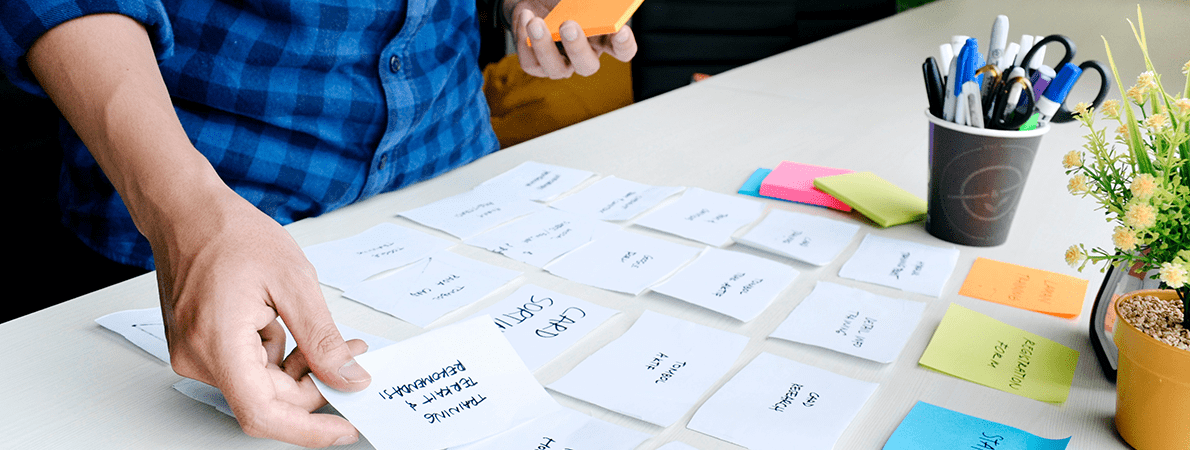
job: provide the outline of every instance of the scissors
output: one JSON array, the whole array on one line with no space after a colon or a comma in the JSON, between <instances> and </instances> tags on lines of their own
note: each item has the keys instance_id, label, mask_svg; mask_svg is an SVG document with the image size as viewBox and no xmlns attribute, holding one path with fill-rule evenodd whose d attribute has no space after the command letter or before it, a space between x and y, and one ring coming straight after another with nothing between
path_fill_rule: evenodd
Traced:
<instances>
[{"instance_id":1,"label":"scissors","mask_svg":"<svg viewBox=\"0 0 1190 450\"><path fill-rule=\"evenodd\" d=\"M1004 130L1015 130L1020 128L1034 113L1036 106L1034 91L1030 80L1023 76L1009 77L1005 75L1003 80L991 88L990 95L984 98L986 115L985 123L988 128ZM1026 98L1026 104L1011 108L1007 107L1011 99L1015 102L1016 98ZM1013 91L1016 86L1020 87L1020 91Z\"/></svg>"},{"instance_id":2,"label":"scissors","mask_svg":"<svg viewBox=\"0 0 1190 450\"><path fill-rule=\"evenodd\" d=\"M1070 62L1074 58L1076 51L1076 46L1068 37L1058 34L1045 37L1032 46L1021 60L1023 65L1027 65L1033 57L1036 52L1050 42L1055 42L1064 47L1065 53L1063 57L1055 67L1061 67ZM1106 70L1100 62L1092 60L1087 60L1077 66L1085 72L1089 69L1097 72L1100 78L1100 86L1097 94L1092 103L1092 108L1098 108L1105 99L1110 88L1110 81L1106 74ZM1073 115L1063 104L1049 121L1055 123L1062 123L1074 121Z\"/></svg>"}]
</instances>

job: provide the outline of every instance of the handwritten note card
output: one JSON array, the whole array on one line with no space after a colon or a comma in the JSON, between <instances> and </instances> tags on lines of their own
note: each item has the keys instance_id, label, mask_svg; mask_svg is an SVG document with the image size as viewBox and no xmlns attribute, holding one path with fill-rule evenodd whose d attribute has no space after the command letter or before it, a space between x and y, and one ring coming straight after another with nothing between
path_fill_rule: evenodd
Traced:
<instances>
[{"instance_id":1,"label":"handwritten note card","mask_svg":"<svg viewBox=\"0 0 1190 450\"><path fill-rule=\"evenodd\" d=\"M920 321L926 305L922 303L877 295L863 290L820 281L814 289L773 333L774 337L821 347L882 363L888 363L895 360Z\"/></svg>"},{"instance_id":2,"label":"handwritten note card","mask_svg":"<svg viewBox=\"0 0 1190 450\"><path fill-rule=\"evenodd\" d=\"M572 449L631 450L650 437L648 434L607 423L568 409L562 409L556 413L541 417L511 430L475 443L452 448L449 450L503 450L510 449L541 450L552 449L563 450Z\"/></svg>"},{"instance_id":3,"label":"handwritten note card","mask_svg":"<svg viewBox=\"0 0 1190 450\"><path fill-rule=\"evenodd\" d=\"M906 291L939 297L957 262L959 250L953 247L943 248L869 234L864 239L852 257L844 264L839 273L840 277L892 287Z\"/></svg>"},{"instance_id":4,"label":"handwritten note card","mask_svg":"<svg viewBox=\"0 0 1190 450\"><path fill-rule=\"evenodd\" d=\"M305 247L303 251L316 270L320 282L329 286L343 290L373 275L414 262L433 252L446 249L455 243L419 231L389 223L381 223L355 236Z\"/></svg>"},{"instance_id":5,"label":"handwritten note card","mask_svg":"<svg viewBox=\"0 0 1190 450\"><path fill-rule=\"evenodd\" d=\"M707 389L727 372L747 343L747 337L681 320L646 310L633 326L622 336L590 356L562 378L549 386L553 390L663 427L673 423L690 409Z\"/></svg>"},{"instance_id":6,"label":"handwritten note card","mask_svg":"<svg viewBox=\"0 0 1190 450\"><path fill-rule=\"evenodd\" d=\"M160 307L152 308L121 311L106 315L95 320L101 326L119 334L138 347L156 357L163 362L170 363L170 357L165 333L163 316Z\"/></svg>"},{"instance_id":7,"label":"handwritten note card","mask_svg":"<svg viewBox=\"0 0 1190 450\"><path fill-rule=\"evenodd\" d=\"M653 186L609 176L574 194L555 202L551 206L555 208L609 221L620 221L630 219L659 203L663 200L682 191L684 187L665 187Z\"/></svg>"},{"instance_id":8,"label":"handwritten note card","mask_svg":"<svg viewBox=\"0 0 1190 450\"><path fill-rule=\"evenodd\" d=\"M635 295L679 268L698 254L700 249L624 231L616 231L598 239L562 257L545 267L547 271L564 278L595 287Z\"/></svg>"},{"instance_id":9,"label":"handwritten note card","mask_svg":"<svg viewBox=\"0 0 1190 450\"><path fill-rule=\"evenodd\" d=\"M960 378L1007 392L1051 403L1063 403L1068 396L1078 359L1078 352L1048 339L1001 322L982 314L952 303L919 361L921 365Z\"/></svg>"},{"instance_id":10,"label":"handwritten note card","mask_svg":"<svg viewBox=\"0 0 1190 450\"><path fill-rule=\"evenodd\" d=\"M479 185L476 190L498 190L514 196L525 198L530 200L547 201L572 189L595 174L591 172L532 161L526 161L518 166Z\"/></svg>"},{"instance_id":11,"label":"handwritten note card","mask_svg":"<svg viewBox=\"0 0 1190 450\"><path fill-rule=\"evenodd\" d=\"M856 380L814 367L792 361L767 353L761 353L704 403L688 424L688 428L755 450L816 449L828 450L833 448L835 443L876 389L878 384Z\"/></svg>"},{"instance_id":12,"label":"handwritten note card","mask_svg":"<svg viewBox=\"0 0 1190 450\"><path fill-rule=\"evenodd\" d=\"M740 228L755 221L760 215L764 207L762 203L755 201L696 188L690 188L677 201L639 219L636 224L683 237L717 247L729 242L732 234Z\"/></svg>"},{"instance_id":13,"label":"handwritten note card","mask_svg":"<svg viewBox=\"0 0 1190 450\"><path fill-rule=\"evenodd\" d=\"M425 327L446 313L479 300L519 276L520 272L494 266L457 255L447 251L442 251L382 278L371 280L358 284L344 292L344 296L418 326Z\"/></svg>"},{"instance_id":14,"label":"handwritten note card","mask_svg":"<svg viewBox=\"0 0 1190 450\"><path fill-rule=\"evenodd\" d=\"M849 245L860 228L857 224L837 221L816 216L774 209L768 215L765 219L737 241L742 244L819 266L830 263Z\"/></svg>"},{"instance_id":15,"label":"handwritten note card","mask_svg":"<svg viewBox=\"0 0 1190 450\"><path fill-rule=\"evenodd\" d=\"M536 370L564 351L619 311L594 304L578 298L559 293L534 285L525 285L508 297L479 313L490 317L516 350L530 370Z\"/></svg>"},{"instance_id":16,"label":"handwritten note card","mask_svg":"<svg viewBox=\"0 0 1190 450\"><path fill-rule=\"evenodd\" d=\"M481 317L432 331L356 357L356 361L372 375L371 385L361 392L347 393L332 389L316 380L319 389L330 404L346 417L377 449L432 450L474 442L508 430L541 416L561 409L533 377L512 348L487 317Z\"/></svg>"},{"instance_id":17,"label":"handwritten note card","mask_svg":"<svg viewBox=\"0 0 1190 450\"><path fill-rule=\"evenodd\" d=\"M959 292L962 295L1065 318L1076 318L1081 312L1088 284L1087 280L1047 271L992 260L980 257L976 260Z\"/></svg>"},{"instance_id":18,"label":"handwritten note card","mask_svg":"<svg viewBox=\"0 0 1190 450\"><path fill-rule=\"evenodd\" d=\"M543 205L500 190L473 190L411 210L398 214L423 225L443 231L461 239L469 238L489 229L521 216L545 209Z\"/></svg>"},{"instance_id":19,"label":"handwritten note card","mask_svg":"<svg viewBox=\"0 0 1190 450\"><path fill-rule=\"evenodd\" d=\"M699 258L663 283L652 289L657 292L725 314L745 322L751 321L758 315L797 277L799 272L786 265L747 254L709 247Z\"/></svg>"},{"instance_id":20,"label":"handwritten note card","mask_svg":"<svg viewBox=\"0 0 1190 450\"><path fill-rule=\"evenodd\" d=\"M467 244L483 248L540 268L554 259L587 243L596 238L621 229L617 225L580 215L550 208L540 211L472 238L465 240Z\"/></svg>"},{"instance_id":21,"label":"handwritten note card","mask_svg":"<svg viewBox=\"0 0 1190 450\"><path fill-rule=\"evenodd\" d=\"M885 444L882 450L933 450L972 449L1015 450L1065 450L1071 438L1059 439L1046 439L1013 427L975 417L923 402L918 401Z\"/></svg>"}]
</instances>

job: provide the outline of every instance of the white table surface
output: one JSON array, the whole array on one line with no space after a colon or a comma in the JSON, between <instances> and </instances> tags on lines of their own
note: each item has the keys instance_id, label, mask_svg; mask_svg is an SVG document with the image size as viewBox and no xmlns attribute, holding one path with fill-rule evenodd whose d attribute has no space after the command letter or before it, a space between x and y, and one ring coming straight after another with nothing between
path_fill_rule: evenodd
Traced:
<instances>
[{"instance_id":1,"label":"white table surface","mask_svg":"<svg viewBox=\"0 0 1190 450\"><path fill-rule=\"evenodd\" d=\"M959 262L940 299L838 278L837 271L862 240L858 235L839 259L819 268L764 253L801 271L801 276L758 318L748 324L650 292L636 298L567 281L485 250L459 244L451 250L474 259L527 272L525 276L477 303L439 319L430 328L452 323L501 299L523 284L533 283L623 311L535 374L544 385L557 380L593 352L623 333L647 309L747 336L751 340L733 369L702 397L700 404L762 350L880 386L840 439L836 449L879 449L916 401L925 401L1054 438L1072 436L1071 449L1127 448L1114 431L1114 385L1103 379L1088 338L1087 318L1102 275L1094 269L1080 274L1064 265L1063 252L1070 244L1108 245L1110 228L1089 201L1068 196L1060 160L1065 151L1081 147L1083 130L1073 123L1056 126L1042 141L1007 244L991 248L961 247ZM682 185L731 194L758 167L773 167L782 160L871 171L925 199L927 182L926 104L919 64L953 34L969 34L986 41L995 14L1011 16L1010 42L1023 34L1066 34L1080 45L1076 63L1090 58L1107 62L1100 35L1108 37L1126 84L1131 86L1143 65L1125 18L1135 18L1135 1L1034 0L1024 1L943 0L767 59L494 154L438 178L286 227L303 246L354 235L385 220L453 239L448 235L396 217L396 213L462 192L526 160L557 164L658 185ZM6 406L0 414L0 448L282 448L288 445L244 436L234 420L171 389L180 378L169 367L93 321L110 312L158 305L153 272L129 281L0 325L0 360L8 365L0 374ZM1069 400L1058 406L1006 393L928 370L916 363L951 301L1048 338L1081 352ZM820 279L927 303L926 314L897 361L884 365L800 344L766 338L813 286ZM1090 279L1082 316L1072 321L957 295L958 290L975 257L985 257ZM1190 2L1142 0L1154 63L1173 91L1185 81L1179 70L1190 57ZM741 448L685 428L696 407L671 427L661 428L556 394L562 405L656 436L639 447L651 450L676 439L702 449ZM424 330L344 298L338 290L322 287L330 309L338 322L398 341ZM859 215L767 199L767 206L861 223L860 236L868 233L938 245L946 244L926 233L922 223L878 229ZM631 225L631 231L680 242L674 237ZM763 254L745 247L728 246L733 250Z\"/></svg>"}]
</instances>

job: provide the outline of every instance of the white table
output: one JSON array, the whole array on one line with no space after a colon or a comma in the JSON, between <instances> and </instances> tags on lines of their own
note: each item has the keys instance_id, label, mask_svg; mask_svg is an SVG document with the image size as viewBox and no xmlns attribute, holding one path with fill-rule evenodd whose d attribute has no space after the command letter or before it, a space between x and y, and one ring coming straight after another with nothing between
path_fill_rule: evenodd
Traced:
<instances>
[{"instance_id":1,"label":"white table","mask_svg":"<svg viewBox=\"0 0 1190 450\"><path fill-rule=\"evenodd\" d=\"M537 270L479 302L440 319L431 328L461 319L531 282L624 312L536 373L543 385L555 381L596 350L620 335L647 309L748 336L751 340L731 374L763 351L880 385L839 442L836 449L879 449L915 402L922 400L1053 438L1073 437L1070 449L1126 447L1113 430L1114 386L1102 377L1087 337L1087 319L1101 274L1092 270L1079 274L1063 264L1062 253L1072 242L1107 246L1110 229L1091 202L1066 195L1060 155L1081 145L1082 130L1075 124L1058 125L1043 140L1007 244L992 248L961 247L960 263L939 299L837 278L838 269L860 242L858 236L838 260L821 268L771 256L795 267L803 274L760 318L744 324L651 292L635 298L573 283ZM1076 60L1107 60L1099 35L1109 38L1126 84L1132 84L1142 63L1125 18L1135 18L1135 2L1066 0L1011 1L944 0L756 63L499 152L444 176L287 227L302 246L354 235L384 220L450 237L394 216L398 212L459 193L526 160L557 164L658 185L681 185L733 193L754 169L787 160L873 172L925 199L927 182L926 104L919 64L953 34L973 34L985 41L995 14L1011 15L1011 41L1023 34L1066 34L1082 46ZM156 306L158 297L153 273L1 325L5 409L0 418L4 446L14 448L280 448L286 444L246 437L233 420L170 389L179 378L170 368L92 321L99 316L122 310ZM916 362L951 301L1074 348L1081 353L1069 400L1056 406L999 391L921 368ZM928 303L924 318L898 360L886 366L813 347L765 338L810 290L816 280L835 281L885 295ZM1084 312L1077 320L1065 320L961 296L957 292L974 259L981 256L1090 279ZM1153 61L1171 87L1181 84L1181 66L1190 56L1190 4L1184 1L1143 1ZM608 421L656 435L640 447L650 450L675 439L705 449L740 448L684 428L695 409L664 429L558 395L560 403ZM341 297L339 290L322 288L335 320L367 332L399 340L423 330ZM863 223L861 232L940 245L919 223L879 230L857 215L785 202L766 201L772 207ZM481 249L460 245L452 251L491 264L523 270L528 267ZM632 225L632 231L673 240L678 239ZM730 379L726 375L702 400ZM732 250L761 254L735 245Z\"/></svg>"}]
</instances>

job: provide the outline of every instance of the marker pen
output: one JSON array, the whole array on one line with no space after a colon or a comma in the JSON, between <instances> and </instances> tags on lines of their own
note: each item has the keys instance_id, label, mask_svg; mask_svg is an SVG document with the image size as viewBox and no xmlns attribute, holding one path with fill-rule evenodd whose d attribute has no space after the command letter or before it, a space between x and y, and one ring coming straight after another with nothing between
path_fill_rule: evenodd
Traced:
<instances>
[{"instance_id":1,"label":"marker pen","mask_svg":"<svg viewBox=\"0 0 1190 450\"><path fill-rule=\"evenodd\" d=\"M940 58L938 61L939 67L942 71L941 75L945 77L949 75L948 69L955 54L950 43L944 43L939 46Z\"/></svg>"},{"instance_id":2,"label":"marker pen","mask_svg":"<svg viewBox=\"0 0 1190 450\"><path fill-rule=\"evenodd\" d=\"M1022 60L1024 56L1031 48L1033 44L1034 40L1034 36L1030 35L1024 34L1021 38L1019 46L1019 50L1014 62L1014 65L1023 67Z\"/></svg>"},{"instance_id":3,"label":"marker pen","mask_svg":"<svg viewBox=\"0 0 1190 450\"><path fill-rule=\"evenodd\" d=\"M970 81L964 84L962 97L964 97L967 108L967 114L968 120L967 125L978 128L984 128L982 103L979 86L974 81Z\"/></svg>"},{"instance_id":4,"label":"marker pen","mask_svg":"<svg viewBox=\"0 0 1190 450\"><path fill-rule=\"evenodd\" d=\"M1005 101L1005 111L1011 112L1015 110L1019 100L1024 98L1022 93L1023 87L1019 84L1014 84L1009 90L1008 95ZM1017 77L1025 77L1026 73L1024 68L1019 67L1015 67L1003 80L1011 80Z\"/></svg>"},{"instance_id":5,"label":"marker pen","mask_svg":"<svg viewBox=\"0 0 1190 450\"><path fill-rule=\"evenodd\" d=\"M988 64L993 64L999 67L1001 59L1006 48L1008 35L1009 23L1008 17L1004 15L998 15L995 19L992 26L988 52L986 60Z\"/></svg>"},{"instance_id":6,"label":"marker pen","mask_svg":"<svg viewBox=\"0 0 1190 450\"><path fill-rule=\"evenodd\" d=\"M998 66L998 68L1002 71L1009 67L1014 65L1014 62L1019 52L1020 48L1018 43L1013 42L1008 44L1007 48L1004 53Z\"/></svg>"},{"instance_id":7,"label":"marker pen","mask_svg":"<svg viewBox=\"0 0 1190 450\"><path fill-rule=\"evenodd\" d=\"M1045 90L1044 94L1040 98L1037 103L1038 110L1041 116L1038 124L1045 124L1058 110L1068 95L1072 87L1081 75L1082 69L1070 63L1066 63L1057 75Z\"/></svg>"},{"instance_id":8,"label":"marker pen","mask_svg":"<svg viewBox=\"0 0 1190 450\"><path fill-rule=\"evenodd\" d=\"M1041 65L1033 74L1030 80L1035 90L1035 100L1039 100L1042 94L1047 88L1055 77L1056 75L1053 69L1045 65Z\"/></svg>"},{"instance_id":9,"label":"marker pen","mask_svg":"<svg viewBox=\"0 0 1190 450\"><path fill-rule=\"evenodd\" d=\"M1027 69L1032 70L1036 69L1043 65L1047 47L1043 46L1038 48L1030 61L1026 62L1024 65Z\"/></svg>"}]
</instances>

